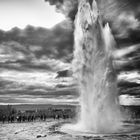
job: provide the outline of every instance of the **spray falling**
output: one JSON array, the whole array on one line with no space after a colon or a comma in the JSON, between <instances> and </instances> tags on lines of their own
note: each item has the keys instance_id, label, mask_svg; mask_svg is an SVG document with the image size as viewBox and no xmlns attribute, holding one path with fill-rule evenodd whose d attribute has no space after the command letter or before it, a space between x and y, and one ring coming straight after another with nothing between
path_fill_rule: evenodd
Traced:
<instances>
[{"instance_id":1,"label":"spray falling","mask_svg":"<svg viewBox=\"0 0 140 140\"><path fill-rule=\"evenodd\" d=\"M80 98L81 108L81 112L79 121L75 129L85 131L99 133L107 133L116 132L120 127L121 119L122 119L118 102L116 75L115 71L113 67L113 60L112 53L115 49L115 41L109 27L108 22L103 28L101 17L98 10L96 2L94 0L91 4L85 0L79 2L79 7L75 22L75 47L73 65L73 69L74 75L77 79L79 84L79 90L81 94L81 100Z\"/></svg>"}]
</instances>

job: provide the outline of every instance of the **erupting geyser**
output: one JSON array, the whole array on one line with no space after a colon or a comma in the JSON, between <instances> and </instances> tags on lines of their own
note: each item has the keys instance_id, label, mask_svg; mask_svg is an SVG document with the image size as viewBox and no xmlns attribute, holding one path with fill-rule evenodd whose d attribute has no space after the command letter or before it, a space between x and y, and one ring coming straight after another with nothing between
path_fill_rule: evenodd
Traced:
<instances>
[{"instance_id":1,"label":"erupting geyser","mask_svg":"<svg viewBox=\"0 0 140 140\"><path fill-rule=\"evenodd\" d=\"M91 3L86 0L79 1L79 6L78 11L75 22L75 45L73 65L73 71L76 78L79 84L79 91L81 95L80 100L81 108L81 112L80 116L79 121L76 125L71 126L67 126L73 130L86 132L101 133L113 133L118 131L121 127L121 122L122 118L118 101L116 77L116 73L113 64L113 53L115 49L115 41L112 34L108 23L103 27L102 18L98 10L97 5L95 0Z\"/></svg>"}]
</instances>

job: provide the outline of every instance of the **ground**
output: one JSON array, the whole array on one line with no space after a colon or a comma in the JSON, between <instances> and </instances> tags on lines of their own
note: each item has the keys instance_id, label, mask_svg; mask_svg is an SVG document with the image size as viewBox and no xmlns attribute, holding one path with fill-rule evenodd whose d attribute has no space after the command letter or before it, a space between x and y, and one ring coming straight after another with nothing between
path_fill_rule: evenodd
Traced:
<instances>
[{"instance_id":1,"label":"ground","mask_svg":"<svg viewBox=\"0 0 140 140\"><path fill-rule=\"evenodd\" d=\"M60 126L62 123L66 123L62 120L49 120L45 121L41 121L43 122L38 121L38 122L20 123L12 123L0 124L0 140L140 140L140 125L137 126L137 124L133 124L130 126L136 128L132 130L135 130L131 133L127 133L113 134L92 134L92 135L88 133L85 135L84 133L78 134L74 133L72 134L70 133L68 134L64 132L59 131ZM138 131L137 132L137 133L134 132Z\"/></svg>"},{"instance_id":2,"label":"ground","mask_svg":"<svg viewBox=\"0 0 140 140\"><path fill-rule=\"evenodd\" d=\"M51 135L50 137L49 132L50 125L51 126L53 125L57 122L53 121L47 121L45 122L39 122L23 123L18 123L4 124L0 124L0 140L37 140L35 139L44 140L57 140L59 139L59 135L55 136L57 135Z\"/></svg>"}]
</instances>

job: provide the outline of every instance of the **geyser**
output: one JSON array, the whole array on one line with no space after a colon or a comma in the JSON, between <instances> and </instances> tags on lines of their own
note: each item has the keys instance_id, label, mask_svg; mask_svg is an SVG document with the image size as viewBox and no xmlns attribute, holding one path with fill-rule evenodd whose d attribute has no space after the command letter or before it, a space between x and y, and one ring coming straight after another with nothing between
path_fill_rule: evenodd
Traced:
<instances>
[{"instance_id":1,"label":"geyser","mask_svg":"<svg viewBox=\"0 0 140 140\"><path fill-rule=\"evenodd\" d=\"M103 27L102 18L98 10L96 1L90 2L90 3L86 0L80 0L79 3L78 11L75 22L75 45L73 65L73 71L79 85L80 98L81 110L79 120L77 124L69 126L65 126L65 128L74 130L78 131L98 133L114 133L118 131L121 127L121 123L122 117L118 101L116 77L116 73L113 64L113 53L115 50L115 46L116 44L112 34L108 23Z\"/></svg>"}]
</instances>

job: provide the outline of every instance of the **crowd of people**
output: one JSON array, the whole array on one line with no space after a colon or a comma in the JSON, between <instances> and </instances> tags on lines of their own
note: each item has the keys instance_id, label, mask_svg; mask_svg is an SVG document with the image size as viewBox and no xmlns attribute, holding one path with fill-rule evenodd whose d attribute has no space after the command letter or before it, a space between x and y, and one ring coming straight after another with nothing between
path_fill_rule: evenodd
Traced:
<instances>
[{"instance_id":1,"label":"crowd of people","mask_svg":"<svg viewBox=\"0 0 140 140\"><path fill-rule=\"evenodd\" d=\"M0 121L3 123L11 123L18 122L16 123L26 122L30 122L41 121L45 121L47 119L55 119L53 120L58 119L58 120L61 119L65 119L72 118L72 115L69 115L73 113L64 112L66 113L59 111L55 111L54 109L51 113L47 114L47 112L43 114L39 113L40 112L36 113L22 113L18 114L4 115L1 116Z\"/></svg>"},{"instance_id":2,"label":"crowd of people","mask_svg":"<svg viewBox=\"0 0 140 140\"><path fill-rule=\"evenodd\" d=\"M6 123L6 122L10 123L17 122L21 123L22 122L32 122L38 120L42 120L42 121L46 120L46 115L42 116L44 115L39 116L31 115L25 116L27 115L11 115L7 116L3 115L2 118L2 123Z\"/></svg>"}]
</instances>

